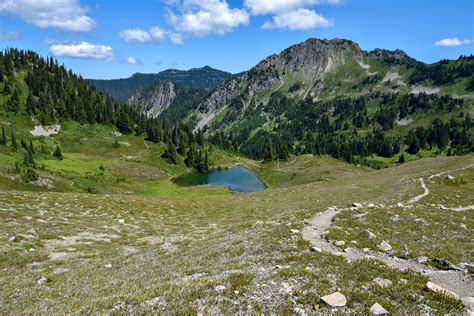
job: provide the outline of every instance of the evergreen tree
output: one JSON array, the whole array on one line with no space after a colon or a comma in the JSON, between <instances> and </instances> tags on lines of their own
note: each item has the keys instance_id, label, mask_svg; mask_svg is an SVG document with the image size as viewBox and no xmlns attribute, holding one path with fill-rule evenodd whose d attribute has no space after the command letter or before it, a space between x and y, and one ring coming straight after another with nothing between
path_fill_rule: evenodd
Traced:
<instances>
[{"instance_id":1,"label":"evergreen tree","mask_svg":"<svg viewBox=\"0 0 474 316\"><path fill-rule=\"evenodd\" d=\"M53 154L54 157L59 160L63 160L64 158L62 152L62 151L59 145L57 145Z\"/></svg>"},{"instance_id":2,"label":"evergreen tree","mask_svg":"<svg viewBox=\"0 0 474 316\"><path fill-rule=\"evenodd\" d=\"M399 158L397 162L397 163L401 164L405 163L406 159L405 161L405 157L404 153L402 153Z\"/></svg>"},{"instance_id":3,"label":"evergreen tree","mask_svg":"<svg viewBox=\"0 0 474 316\"><path fill-rule=\"evenodd\" d=\"M178 164L178 161L176 149L172 141L168 141L168 146L165 152L164 157L168 159L172 164Z\"/></svg>"},{"instance_id":4,"label":"evergreen tree","mask_svg":"<svg viewBox=\"0 0 474 316\"><path fill-rule=\"evenodd\" d=\"M19 93L18 89L15 89L12 95L6 104L6 109L7 111L17 113L20 109L20 102Z\"/></svg>"},{"instance_id":5,"label":"evergreen tree","mask_svg":"<svg viewBox=\"0 0 474 316\"><path fill-rule=\"evenodd\" d=\"M16 138L14 131L12 131L11 134L11 145L13 150L16 151L18 148L18 146Z\"/></svg>"},{"instance_id":6,"label":"evergreen tree","mask_svg":"<svg viewBox=\"0 0 474 316\"><path fill-rule=\"evenodd\" d=\"M7 136L6 131L3 125L2 126L2 135L0 139L0 144L2 145L6 145L7 143Z\"/></svg>"}]
</instances>

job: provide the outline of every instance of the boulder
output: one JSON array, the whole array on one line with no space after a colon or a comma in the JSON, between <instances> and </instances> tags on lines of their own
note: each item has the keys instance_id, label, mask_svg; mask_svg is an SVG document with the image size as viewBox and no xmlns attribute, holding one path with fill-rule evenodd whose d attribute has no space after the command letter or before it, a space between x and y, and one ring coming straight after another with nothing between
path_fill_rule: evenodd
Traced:
<instances>
[{"instance_id":1,"label":"boulder","mask_svg":"<svg viewBox=\"0 0 474 316\"><path fill-rule=\"evenodd\" d=\"M463 270L461 269L452 263L446 260L440 259L441 258L437 258L433 259L433 263L434 262L442 267L443 269L448 270Z\"/></svg>"},{"instance_id":2,"label":"boulder","mask_svg":"<svg viewBox=\"0 0 474 316\"><path fill-rule=\"evenodd\" d=\"M388 251L392 250L392 249L391 245L387 242L386 241L382 241L378 246L378 248L384 251L388 252Z\"/></svg>"},{"instance_id":3,"label":"boulder","mask_svg":"<svg viewBox=\"0 0 474 316\"><path fill-rule=\"evenodd\" d=\"M376 237L374 233L373 233L369 230L368 229L364 229L363 232L363 233L367 238L372 239Z\"/></svg>"},{"instance_id":4,"label":"boulder","mask_svg":"<svg viewBox=\"0 0 474 316\"><path fill-rule=\"evenodd\" d=\"M347 300L345 296L339 292L336 292L329 295L324 296L320 299L323 301L327 304L332 307L343 307L347 304Z\"/></svg>"},{"instance_id":5,"label":"boulder","mask_svg":"<svg viewBox=\"0 0 474 316\"><path fill-rule=\"evenodd\" d=\"M424 256L420 256L422 257L417 258L417 262L421 264L426 263L428 261L428 257Z\"/></svg>"},{"instance_id":6,"label":"boulder","mask_svg":"<svg viewBox=\"0 0 474 316\"><path fill-rule=\"evenodd\" d=\"M338 246L344 246L345 245L345 241L342 241L338 240L340 241L335 241L335 245Z\"/></svg>"},{"instance_id":7,"label":"boulder","mask_svg":"<svg viewBox=\"0 0 474 316\"><path fill-rule=\"evenodd\" d=\"M426 284L426 286L430 291L441 294L457 299L459 299L459 296L455 293L443 288L440 286L430 281Z\"/></svg>"},{"instance_id":8,"label":"boulder","mask_svg":"<svg viewBox=\"0 0 474 316\"><path fill-rule=\"evenodd\" d=\"M359 209L357 208L362 208L363 207L361 203L358 203L354 202L353 204L352 202L352 207L356 208Z\"/></svg>"},{"instance_id":9,"label":"boulder","mask_svg":"<svg viewBox=\"0 0 474 316\"><path fill-rule=\"evenodd\" d=\"M219 285L217 286L213 289L217 292L222 292L226 290L226 287L222 285Z\"/></svg>"},{"instance_id":10,"label":"boulder","mask_svg":"<svg viewBox=\"0 0 474 316\"><path fill-rule=\"evenodd\" d=\"M450 181L453 181L455 179L454 176L450 175L447 175L446 179Z\"/></svg>"},{"instance_id":11,"label":"boulder","mask_svg":"<svg viewBox=\"0 0 474 316\"><path fill-rule=\"evenodd\" d=\"M384 315L388 314L388 311L383 308L379 303L376 303L372 305L370 309L370 312L375 315Z\"/></svg>"},{"instance_id":12,"label":"boulder","mask_svg":"<svg viewBox=\"0 0 474 316\"><path fill-rule=\"evenodd\" d=\"M316 252L321 253L322 251L322 249L315 246L312 246L310 249L311 252Z\"/></svg>"}]
</instances>

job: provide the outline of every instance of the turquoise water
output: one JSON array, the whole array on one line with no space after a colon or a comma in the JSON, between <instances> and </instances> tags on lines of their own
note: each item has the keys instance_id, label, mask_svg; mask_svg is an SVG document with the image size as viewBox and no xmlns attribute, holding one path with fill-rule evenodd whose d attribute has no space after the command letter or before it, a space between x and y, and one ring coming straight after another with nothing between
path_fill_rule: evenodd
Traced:
<instances>
[{"instance_id":1,"label":"turquoise water","mask_svg":"<svg viewBox=\"0 0 474 316\"><path fill-rule=\"evenodd\" d=\"M241 166L237 166L226 170L217 170L206 173L193 173L179 177L173 180L177 185L184 186L209 185L216 186L224 186L229 188L229 190L236 192L245 192L245 193L261 191L266 189L266 185L257 175L247 168Z\"/></svg>"}]
</instances>

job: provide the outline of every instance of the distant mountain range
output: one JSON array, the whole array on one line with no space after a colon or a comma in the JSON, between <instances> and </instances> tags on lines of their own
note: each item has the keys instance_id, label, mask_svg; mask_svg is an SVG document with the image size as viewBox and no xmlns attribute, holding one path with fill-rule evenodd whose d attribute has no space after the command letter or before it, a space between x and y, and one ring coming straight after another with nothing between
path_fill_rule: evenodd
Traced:
<instances>
[{"instance_id":1,"label":"distant mountain range","mask_svg":"<svg viewBox=\"0 0 474 316\"><path fill-rule=\"evenodd\" d=\"M181 70L171 69L155 74L150 74L136 73L129 78L108 80L101 80L89 79L88 81L100 91L105 92L119 101L124 101L133 92L140 88L149 87L161 81L166 80L172 81L173 83L197 89L200 89L209 91L214 89L226 80L234 76L230 73L206 66L201 68L196 68L185 71Z\"/></svg>"}]
</instances>

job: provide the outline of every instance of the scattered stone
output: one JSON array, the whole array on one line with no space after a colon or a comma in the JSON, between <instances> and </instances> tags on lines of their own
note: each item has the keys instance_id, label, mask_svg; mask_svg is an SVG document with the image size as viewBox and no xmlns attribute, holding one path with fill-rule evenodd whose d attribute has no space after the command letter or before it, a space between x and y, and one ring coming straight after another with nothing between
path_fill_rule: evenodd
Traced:
<instances>
[{"instance_id":1,"label":"scattered stone","mask_svg":"<svg viewBox=\"0 0 474 316\"><path fill-rule=\"evenodd\" d=\"M413 221L418 224L426 225L426 221L424 219L418 218Z\"/></svg>"},{"instance_id":2,"label":"scattered stone","mask_svg":"<svg viewBox=\"0 0 474 316\"><path fill-rule=\"evenodd\" d=\"M47 278L43 276L44 277L42 277L35 282L39 285L42 285L46 283L47 282Z\"/></svg>"},{"instance_id":3,"label":"scattered stone","mask_svg":"<svg viewBox=\"0 0 474 316\"><path fill-rule=\"evenodd\" d=\"M399 207L403 208L404 206L402 203L398 202L397 205L397 207Z\"/></svg>"},{"instance_id":4,"label":"scattered stone","mask_svg":"<svg viewBox=\"0 0 474 316\"><path fill-rule=\"evenodd\" d=\"M387 242L386 241L382 241L378 246L378 248L384 251L388 252L388 251L392 250L392 249L391 245Z\"/></svg>"},{"instance_id":5,"label":"scattered stone","mask_svg":"<svg viewBox=\"0 0 474 316\"><path fill-rule=\"evenodd\" d=\"M432 291L433 292L442 294L456 299L459 299L459 297L457 294L445 289L438 285L430 281L426 284L426 285L428 289Z\"/></svg>"},{"instance_id":6,"label":"scattered stone","mask_svg":"<svg viewBox=\"0 0 474 316\"><path fill-rule=\"evenodd\" d=\"M462 223L459 225L462 229L467 230L467 226L463 223Z\"/></svg>"},{"instance_id":7,"label":"scattered stone","mask_svg":"<svg viewBox=\"0 0 474 316\"><path fill-rule=\"evenodd\" d=\"M8 240L10 242L17 242L18 241L18 237L15 235L11 236Z\"/></svg>"},{"instance_id":8,"label":"scattered stone","mask_svg":"<svg viewBox=\"0 0 474 316\"><path fill-rule=\"evenodd\" d=\"M379 303L374 303L370 309L370 312L375 315L384 315L388 314L388 311L383 308Z\"/></svg>"},{"instance_id":9,"label":"scattered stone","mask_svg":"<svg viewBox=\"0 0 474 316\"><path fill-rule=\"evenodd\" d=\"M365 229L364 228L363 233L367 238L372 239L376 237L376 235L374 233L367 229Z\"/></svg>"},{"instance_id":10,"label":"scattered stone","mask_svg":"<svg viewBox=\"0 0 474 316\"><path fill-rule=\"evenodd\" d=\"M461 270L461 269L452 263L448 261L438 258L433 259L433 263L434 262L442 267L443 269L448 270Z\"/></svg>"},{"instance_id":11,"label":"scattered stone","mask_svg":"<svg viewBox=\"0 0 474 316\"><path fill-rule=\"evenodd\" d=\"M408 281L407 280L402 278L402 279L399 280L398 283L404 285L408 283Z\"/></svg>"},{"instance_id":12,"label":"scattered stone","mask_svg":"<svg viewBox=\"0 0 474 316\"><path fill-rule=\"evenodd\" d=\"M291 229L291 232L294 234L298 234L299 232L299 230L293 229Z\"/></svg>"},{"instance_id":13,"label":"scattered stone","mask_svg":"<svg viewBox=\"0 0 474 316\"><path fill-rule=\"evenodd\" d=\"M329 295L327 295L321 298L321 300L325 302L327 304L332 307L343 307L347 304L347 300L345 296L339 292L336 292Z\"/></svg>"},{"instance_id":14,"label":"scattered stone","mask_svg":"<svg viewBox=\"0 0 474 316\"><path fill-rule=\"evenodd\" d=\"M367 253L371 250L368 248L363 248L362 251L365 253Z\"/></svg>"},{"instance_id":15,"label":"scattered stone","mask_svg":"<svg viewBox=\"0 0 474 316\"><path fill-rule=\"evenodd\" d=\"M345 245L345 241L335 241L335 245L338 246L344 246Z\"/></svg>"},{"instance_id":16,"label":"scattered stone","mask_svg":"<svg viewBox=\"0 0 474 316\"><path fill-rule=\"evenodd\" d=\"M461 269L465 271L467 271L472 268L474 268L474 265L473 264L465 263L460 263L459 262L458 267Z\"/></svg>"},{"instance_id":17,"label":"scattered stone","mask_svg":"<svg viewBox=\"0 0 474 316\"><path fill-rule=\"evenodd\" d=\"M394 221L399 221L400 220L400 216L399 215L395 215L389 218L391 219L389 220Z\"/></svg>"},{"instance_id":18,"label":"scattered stone","mask_svg":"<svg viewBox=\"0 0 474 316\"><path fill-rule=\"evenodd\" d=\"M357 209L362 208L363 207L361 203L352 203L352 207L353 207Z\"/></svg>"},{"instance_id":19,"label":"scattered stone","mask_svg":"<svg viewBox=\"0 0 474 316\"><path fill-rule=\"evenodd\" d=\"M222 285L219 285L217 286L213 289L217 292L222 292L226 290L226 287Z\"/></svg>"},{"instance_id":20,"label":"scattered stone","mask_svg":"<svg viewBox=\"0 0 474 316\"><path fill-rule=\"evenodd\" d=\"M112 269L113 265L111 264L107 264L103 266L108 269Z\"/></svg>"},{"instance_id":21,"label":"scattered stone","mask_svg":"<svg viewBox=\"0 0 474 316\"><path fill-rule=\"evenodd\" d=\"M380 287L384 288L390 286L392 283L392 281L387 279L377 277L373 279L373 282Z\"/></svg>"},{"instance_id":22,"label":"scattered stone","mask_svg":"<svg viewBox=\"0 0 474 316\"><path fill-rule=\"evenodd\" d=\"M307 315L305 310L299 307L295 307L294 310L295 314L300 315Z\"/></svg>"},{"instance_id":23,"label":"scattered stone","mask_svg":"<svg viewBox=\"0 0 474 316\"><path fill-rule=\"evenodd\" d=\"M375 204L373 203L369 203L368 206L370 208L374 208L375 206Z\"/></svg>"},{"instance_id":24,"label":"scattered stone","mask_svg":"<svg viewBox=\"0 0 474 316\"><path fill-rule=\"evenodd\" d=\"M418 258L417 261L418 263L422 264L427 262L428 261L428 257L424 256L422 256Z\"/></svg>"},{"instance_id":25,"label":"scattered stone","mask_svg":"<svg viewBox=\"0 0 474 316\"><path fill-rule=\"evenodd\" d=\"M450 181L453 181L455 179L454 176L450 175L447 175L446 179Z\"/></svg>"},{"instance_id":26,"label":"scattered stone","mask_svg":"<svg viewBox=\"0 0 474 316\"><path fill-rule=\"evenodd\" d=\"M281 292L286 295L290 295L293 291L294 290L293 286L292 286L285 282L284 281L281 285Z\"/></svg>"},{"instance_id":27,"label":"scattered stone","mask_svg":"<svg viewBox=\"0 0 474 316\"><path fill-rule=\"evenodd\" d=\"M310 249L311 252L315 252L320 253L322 252L322 249L315 246L312 246Z\"/></svg>"},{"instance_id":28,"label":"scattered stone","mask_svg":"<svg viewBox=\"0 0 474 316\"><path fill-rule=\"evenodd\" d=\"M125 220L124 219L120 219L117 221L121 224L124 224L125 222Z\"/></svg>"}]
</instances>

